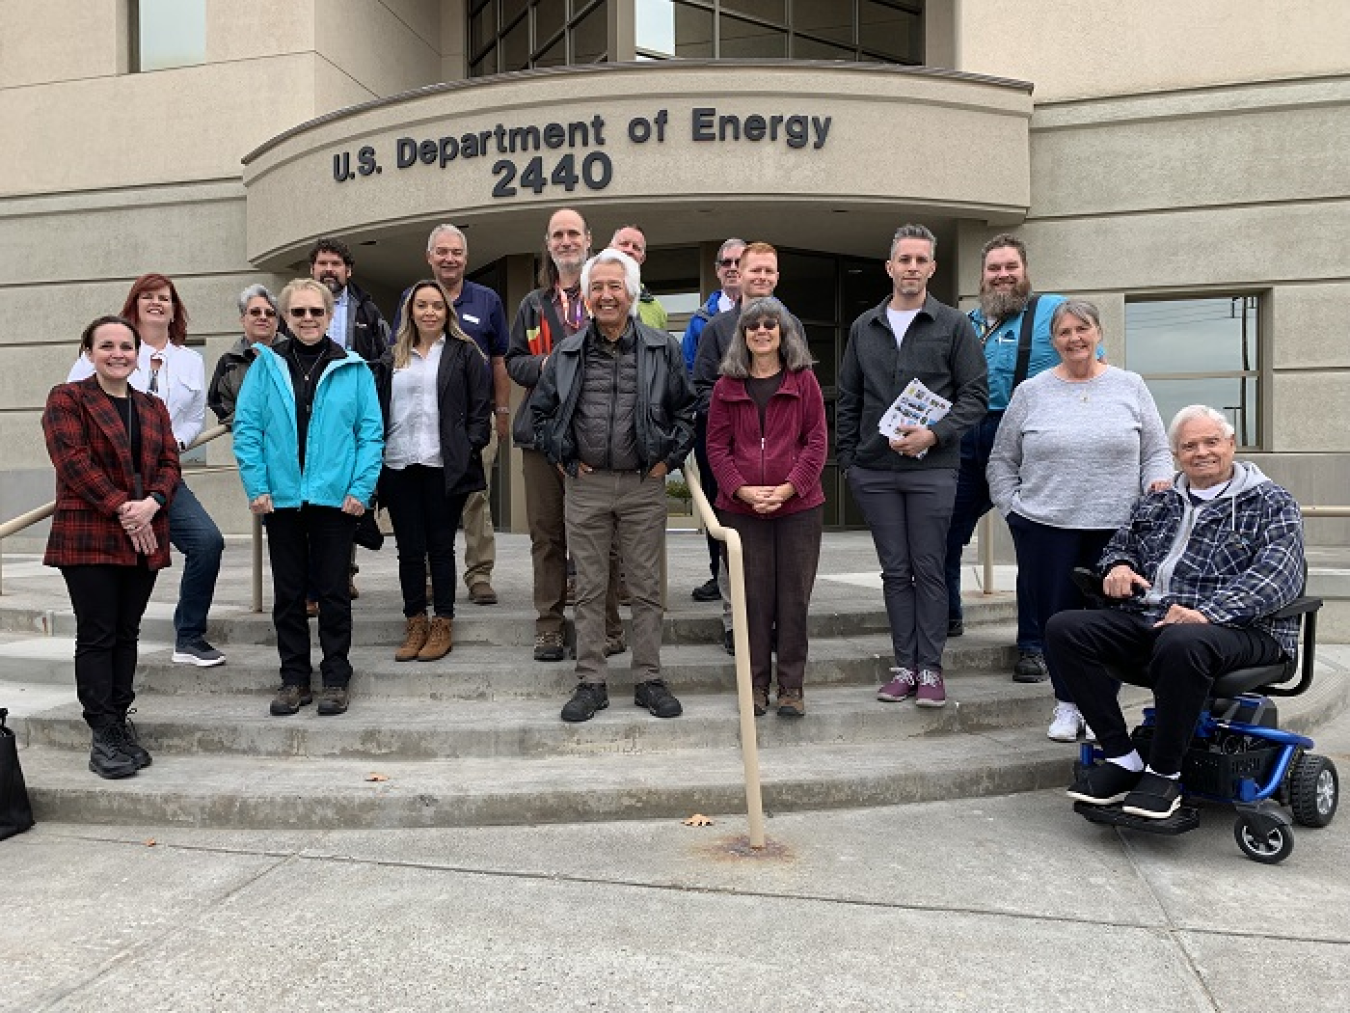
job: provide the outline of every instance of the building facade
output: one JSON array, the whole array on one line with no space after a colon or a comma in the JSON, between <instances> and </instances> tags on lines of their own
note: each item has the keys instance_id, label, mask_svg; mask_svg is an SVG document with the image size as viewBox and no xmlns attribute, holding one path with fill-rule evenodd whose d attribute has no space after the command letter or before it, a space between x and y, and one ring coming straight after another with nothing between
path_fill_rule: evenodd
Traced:
<instances>
[{"instance_id":1,"label":"building facade","mask_svg":"<svg viewBox=\"0 0 1350 1013\"><path fill-rule=\"evenodd\" d=\"M1035 287L1087 297L1102 306L1110 360L1146 375L1163 412L1200 399L1228 412L1249 455L1306 503L1350 503L1350 345L1339 322L1350 273L1350 5L1291 0L1235 8L1224 0L1103 6L1059 0L532 0L4 0L0 5L0 119L8 143L0 192L0 304L10 325L0 340L1 518L50 499L52 484L38 422L47 389L65 378L82 324L119 306L132 278L151 269L174 277L191 313L190 338L210 364L239 334L235 295L254 280L276 288L298 273L316 236L340 235L356 252L356 278L392 316L394 294L427 271L422 252L431 226L449 220L467 231L473 276L498 288L510 312L530 287L548 213L567 204L586 214L598 245L620 224L640 222L652 249L643 275L680 327L714 283L712 256L726 235L771 241L783 251L780 296L804 321L828 399L850 320L889 291L880 265L895 226L920 220L939 236L937 295L966 304L978 293L978 248L995 231L1016 230L1028 243ZM223 471L193 480L225 530L244 531L249 520L234 475ZM518 466L506 457L499 512L504 526L524 530ZM831 525L859 522L832 464L826 475ZM1311 541L1345 542L1350 522L1322 521L1308 529ZM208 463L231 462L227 438L206 450Z\"/></svg>"}]
</instances>

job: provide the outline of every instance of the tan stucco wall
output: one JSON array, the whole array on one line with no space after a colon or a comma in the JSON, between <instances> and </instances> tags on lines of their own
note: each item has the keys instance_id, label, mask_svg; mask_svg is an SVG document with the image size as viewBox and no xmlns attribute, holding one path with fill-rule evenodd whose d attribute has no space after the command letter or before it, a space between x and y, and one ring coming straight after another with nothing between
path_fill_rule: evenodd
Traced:
<instances>
[{"instance_id":1,"label":"tan stucco wall","mask_svg":"<svg viewBox=\"0 0 1350 1013\"><path fill-rule=\"evenodd\" d=\"M1264 0L1258 3L1236 3L1232 0L1138 0L1109 4L1088 0L1022 0L1014 5L1000 0L952 0L957 4L959 69L1035 81L1037 101L1156 92L1240 82L1350 73L1350 4L1334 0Z\"/></svg>"}]
</instances>

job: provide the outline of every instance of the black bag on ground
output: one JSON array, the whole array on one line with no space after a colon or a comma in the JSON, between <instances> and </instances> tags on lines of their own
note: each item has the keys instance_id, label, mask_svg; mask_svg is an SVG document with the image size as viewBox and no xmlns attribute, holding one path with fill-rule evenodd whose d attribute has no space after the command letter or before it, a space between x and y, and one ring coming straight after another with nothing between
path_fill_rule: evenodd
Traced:
<instances>
[{"instance_id":1,"label":"black bag on ground","mask_svg":"<svg viewBox=\"0 0 1350 1013\"><path fill-rule=\"evenodd\" d=\"M378 524L375 514L375 509L373 508L365 511L358 520L354 536L354 541L357 546L376 552L382 548L385 537Z\"/></svg>"},{"instance_id":2,"label":"black bag on ground","mask_svg":"<svg viewBox=\"0 0 1350 1013\"><path fill-rule=\"evenodd\" d=\"M8 714L8 709L0 708L0 840L28 830L34 825L32 811L19 761L14 733L4 725Z\"/></svg>"}]
</instances>

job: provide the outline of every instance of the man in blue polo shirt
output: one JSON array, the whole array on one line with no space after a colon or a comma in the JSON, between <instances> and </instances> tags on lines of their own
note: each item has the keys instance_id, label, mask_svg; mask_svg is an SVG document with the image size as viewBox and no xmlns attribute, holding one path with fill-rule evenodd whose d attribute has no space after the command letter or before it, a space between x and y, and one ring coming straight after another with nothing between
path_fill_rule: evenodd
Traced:
<instances>
[{"instance_id":1,"label":"man in blue polo shirt","mask_svg":"<svg viewBox=\"0 0 1350 1013\"><path fill-rule=\"evenodd\" d=\"M964 631L960 584L962 550L969 543L979 518L992 507L985 473L996 432L1015 387L1026 379L1052 367L1061 361L1051 342L1050 320L1063 295L1033 294L1027 270L1027 249L1021 240L1007 233L994 236L983 248L979 306L968 314L984 349L988 373L988 410L983 419L963 435L956 498L947 542L946 575L949 602L948 637L960 636ZM1049 677L1043 654L1042 629L1022 603L1028 598L1023 594L1019 575L1017 645L1020 653L1012 677L1019 682L1041 682Z\"/></svg>"},{"instance_id":2,"label":"man in blue polo shirt","mask_svg":"<svg viewBox=\"0 0 1350 1013\"><path fill-rule=\"evenodd\" d=\"M480 605L498 604L498 596L490 581L495 562L495 537L490 508L490 491L499 442L508 438L510 421L509 396L510 382L503 360L509 344L509 329L499 295L489 288L465 279L467 264L467 241L462 231L453 225L441 224L431 231L425 256L434 276L452 301L461 329L474 339L489 362L492 376L494 423L489 444L482 450L482 464L488 483L488 489L469 495L464 508L462 522L465 534L464 580L472 603ZM402 308L407 295L406 290L400 298L393 333L398 335Z\"/></svg>"}]
</instances>

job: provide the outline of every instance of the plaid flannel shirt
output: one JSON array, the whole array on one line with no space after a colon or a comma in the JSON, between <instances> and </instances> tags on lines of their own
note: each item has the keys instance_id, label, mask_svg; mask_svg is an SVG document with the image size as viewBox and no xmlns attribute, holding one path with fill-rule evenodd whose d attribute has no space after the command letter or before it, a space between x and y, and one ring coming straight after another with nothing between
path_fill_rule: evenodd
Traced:
<instances>
[{"instance_id":1,"label":"plaid flannel shirt","mask_svg":"<svg viewBox=\"0 0 1350 1013\"><path fill-rule=\"evenodd\" d=\"M1305 578L1302 521L1298 505L1285 489L1266 479L1235 494L1193 507L1193 524L1162 601L1127 600L1118 607L1160 620L1172 603L1197 610L1217 625L1258 628L1273 637L1290 660L1297 657L1298 623L1297 619L1272 620L1264 618L1301 594ZM1129 521L1110 540L1097 567L1102 575L1123 562L1152 583L1186 519L1189 505L1186 495L1174 487L1163 492L1145 495L1136 505Z\"/></svg>"}]
</instances>

